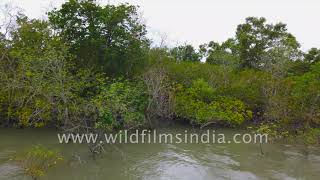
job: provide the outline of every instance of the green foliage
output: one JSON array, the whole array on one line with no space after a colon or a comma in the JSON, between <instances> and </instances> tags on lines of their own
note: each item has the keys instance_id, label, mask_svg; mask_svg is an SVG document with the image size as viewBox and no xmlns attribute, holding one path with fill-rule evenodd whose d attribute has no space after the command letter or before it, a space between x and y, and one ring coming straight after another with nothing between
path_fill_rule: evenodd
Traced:
<instances>
[{"instance_id":1,"label":"green foliage","mask_svg":"<svg viewBox=\"0 0 320 180\"><path fill-rule=\"evenodd\" d=\"M311 71L301 76L297 77L294 78L294 84L291 95L292 95L292 104L294 109L295 107L294 113L296 117L296 120L303 121L304 123L311 124L315 124L320 125L320 108L319 110L320 104L320 63L317 63L311 67Z\"/></svg>"},{"instance_id":2,"label":"green foliage","mask_svg":"<svg viewBox=\"0 0 320 180\"><path fill-rule=\"evenodd\" d=\"M285 130L282 128L277 124L270 122L268 123L262 123L260 124L256 127L249 127L247 128L253 132L251 133L263 134L267 134L268 136L268 141L274 141L285 138L289 136L289 131Z\"/></svg>"},{"instance_id":3,"label":"green foliage","mask_svg":"<svg viewBox=\"0 0 320 180\"><path fill-rule=\"evenodd\" d=\"M245 23L238 25L237 29L236 36L237 47L241 62L241 67L259 68L263 67L269 64L275 63L273 59L274 56L269 56L269 54L276 50L280 48L285 52L281 55L285 55L286 59L294 60L299 58L299 51L298 49L300 46L295 37L291 34L287 32L286 24L281 23L273 24L266 24L266 19L262 18L248 17Z\"/></svg>"},{"instance_id":4,"label":"green foliage","mask_svg":"<svg viewBox=\"0 0 320 180\"><path fill-rule=\"evenodd\" d=\"M79 123L79 116L83 117L84 111L89 112L88 109L83 110L82 105L89 104L87 100L91 96L95 86L99 86L98 79L100 75L93 75L89 70L76 69L73 62L74 58L68 53L69 49L65 44L60 41L58 37L53 34L47 22L39 20L30 20L24 16L19 16L17 20L17 28L12 30L10 33L12 37L6 43L8 53L0 62L0 68L1 86L0 93L2 96L0 103L2 109L1 111L2 117L6 120L2 123L7 126L13 125L23 127L42 127L48 125L65 126L69 123ZM77 74L72 72L76 70Z\"/></svg>"},{"instance_id":5,"label":"green foliage","mask_svg":"<svg viewBox=\"0 0 320 180\"><path fill-rule=\"evenodd\" d=\"M211 87L204 80L200 79L193 82L193 85L189 88L184 89L182 86L178 87L175 97L174 110L177 116L191 120L194 123L204 125L208 123L215 123L233 126L239 125L244 122L245 119L251 119L251 112L247 110L244 104L240 101L236 99L228 97L218 96L215 89Z\"/></svg>"},{"instance_id":6,"label":"green foliage","mask_svg":"<svg viewBox=\"0 0 320 180\"><path fill-rule=\"evenodd\" d=\"M144 111L146 107L147 103L147 98L145 88L143 83L139 81L138 82L120 81L119 80L103 87L102 86L101 93L93 100L99 110L100 120L96 123L96 127L103 128L110 130L117 128L128 128L137 127L145 124L145 120Z\"/></svg>"},{"instance_id":7,"label":"green foliage","mask_svg":"<svg viewBox=\"0 0 320 180\"><path fill-rule=\"evenodd\" d=\"M8 44L10 48L7 57L0 62L1 66L0 74L2 87L0 91L4 96L1 104L5 110L4 114L8 125L13 120L18 120L19 126L32 126L39 127L44 126L47 122L51 120L51 110L53 107L53 98L66 98L70 92L69 85L70 80L67 69L69 65L67 49L57 38L52 35L47 22L38 20L30 20L24 16L20 16L17 20L17 29L11 31L12 39Z\"/></svg>"},{"instance_id":8,"label":"green foliage","mask_svg":"<svg viewBox=\"0 0 320 180\"><path fill-rule=\"evenodd\" d=\"M311 70L310 69L311 64L308 62L304 60L303 61L301 60L296 60L298 61L294 61L289 64L288 65L288 75L293 76L298 76L302 75L307 72Z\"/></svg>"},{"instance_id":9,"label":"green foliage","mask_svg":"<svg viewBox=\"0 0 320 180\"><path fill-rule=\"evenodd\" d=\"M303 142L307 145L319 145L320 143L320 128L309 128L305 131L307 132L300 132L298 135L298 137L302 138Z\"/></svg>"},{"instance_id":10,"label":"green foliage","mask_svg":"<svg viewBox=\"0 0 320 180\"><path fill-rule=\"evenodd\" d=\"M285 23L268 24L264 18L248 17L246 22L238 26L235 37L221 43L211 42L202 45L197 49L190 45L177 46L171 49L165 47L149 48L150 41L146 38L146 27L139 18L138 7L127 4L101 6L94 0L69 0L60 7L48 13L49 21L32 19L20 14L15 18L15 26L5 27L8 32L0 35L0 125L8 126L35 127L54 126L76 131L100 128L111 130L121 128L131 128L143 125L152 118L157 117L169 119L175 117L187 119L192 123L203 125L215 123L231 126L237 126L250 119L255 123L261 124L257 131L266 131L277 136L286 129L295 134L294 129L300 130L315 129L320 127L320 78L319 49L313 48L303 54L294 36L288 32ZM126 78L110 81L116 76ZM201 58L206 58L206 63L199 62Z\"/></svg>"},{"instance_id":11,"label":"green foliage","mask_svg":"<svg viewBox=\"0 0 320 180\"><path fill-rule=\"evenodd\" d=\"M25 174L31 177L35 180L38 179L46 174L49 169L55 166L58 162L63 160L62 156L60 156L57 152L53 151L41 146L34 146L34 147L24 154L17 157L16 159L19 164L23 169Z\"/></svg>"},{"instance_id":12,"label":"green foliage","mask_svg":"<svg viewBox=\"0 0 320 180\"><path fill-rule=\"evenodd\" d=\"M230 67L220 66L208 64L200 63L185 62L177 63L168 61L170 62L164 62L164 68L166 68L167 69L170 80L176 83L182 84L186 86L186 87L190 87L194 81L198 79L202 79L209 83L209 85L214 87L221 88L219 87L227 86L230 82L231 77L234 70L234 69Z\"/></svg>"},{"instance_id":13,"label":"green foliage","mask_svg":"<svg viewBox=\"0 0 320 180\"><path fill-rule=\"evenodd\" d=\"M236 72L231 75L230 86L224 89L223 90L223 94L229 95L231 96L239 99L246 103L247 106L252 110L257 113L261 113L265 106L266 99L264 93L263 94L263 89L266 83L269 76L266 72L259 71L252 69L248 69L238 72Z\"/></svg>"},{"instance_id":14,"label":"green foliage","mask_svg":"<svg viewBox=\"0 0 320 180\"><path fill-rule=\"evenodd\" d=\"M88 63L97 71L104 72L110 75L132 75L134 70L144 64L144 53L149 43L145 36L146 34L146 29L145 25L141 23L137 9L137 7L126 4L117 5L119 6L111 5L101 6L95 1L70 0L64 3L60 9L56 9L48 13L50 22L54 28L68 45L71 47L71 53L74 54L79 62L77 66L86 67Z\"/></svg>"},{"instance_id":15,"label":"green foliage","mask_svg":"<svg viewBox=\"0 0 320 180\"><path fill-rule=\"evenodd\" d=\"M283 126L294 128L316 127L319 126L319 110L320 104L319 100L320 92L319 75L320 73L318 64L316 64L311 67L311 71L304 74L300 76L295 76L284 78L278 78L270 77L264 80L263 94L266 100L265 103L264 115L264 119L275 122Z\"/></svg>"},{"instance_id":16,"label":"green foliage","mask_svg":"<svg viewBox=\"0 0 320 180\"><path fill-rule=\"evenodd\" d=\"M315 48L311 48L308 52L304 54L304 61L306 61L306 62L314 64L320 62L320 49Z\"/></svg>"},{"instance_id":17,"label":"green foliage","mask_svg":"<svg viewBox=\"0 0 320 180\"><path fill-rule=\"evenodd\" d=\"M182 46L175 47L170 50L170 56L171 56L177 61L188 61L195 62L200 61L201 57L199 53L198 54L192 45L180 45Z\"/></svg>"},{"instance_id":18,"label":"green foliage","mask_svg":"<svg viewBox=\"0 0 320 180\"><path fill-rule=\"evenodd\" d=\"M239 67L239 58L237 54L236 55L234 51L235 49L234 45L235 46L234 42L230 39L220 45L221 44L212 41L207 44L201 45L200 47L200 51L203 55L207 57L206 59L206 63L218 65L221 65L233 67Z\"/></svg>"}]
</instances>

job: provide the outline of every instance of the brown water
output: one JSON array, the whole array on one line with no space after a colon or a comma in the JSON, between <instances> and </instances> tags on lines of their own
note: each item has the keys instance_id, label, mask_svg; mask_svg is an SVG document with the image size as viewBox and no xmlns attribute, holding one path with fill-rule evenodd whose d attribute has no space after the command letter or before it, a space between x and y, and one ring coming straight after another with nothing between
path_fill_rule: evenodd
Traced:
<instances>
[{"instance_id":1,"label":"brown water","mask_svg":"<svg viewBox=\"0 0 320 180\"><path fill-rule=\"evenodd\" d=\"M0 180L14 179L18 180L31 178L24 176L16 165L9 159L17 153L22 152L36 144L40 144L44 146L58 150L63 154L65 160L57 166L49 171L49 173L40 179L55 180L131 180L222 180L253 180L260 179L289 180L320 180L320 150L316 147L310 147L307 155L304 146L280 144L264 144L263 148L265 155L260 154L259 145L255 144L141 144L119 144L106 147L106 152L94 160L88 152L87 145L59 144L57 139L56 132L52 130L26 130L0 129ZM169 128L161 130L170 133L180 132L182 128ZM237 133L235 130L216 130L220 132L229 135Z\"/></svg>"}]
</instances>

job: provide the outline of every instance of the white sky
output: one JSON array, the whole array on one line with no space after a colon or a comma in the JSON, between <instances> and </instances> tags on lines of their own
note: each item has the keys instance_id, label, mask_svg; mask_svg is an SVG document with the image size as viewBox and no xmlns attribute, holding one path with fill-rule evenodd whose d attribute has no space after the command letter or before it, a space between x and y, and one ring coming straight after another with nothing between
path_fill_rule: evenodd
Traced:
<instances>
[{"instance_id":1,"label":"white sky","mask_svg":"<svg viewBox=\"0 0 320 180\"><path fill-rule=\"evenodd\" d=\"M140 5L140 11L142 12L149 31L149 36L155 38L161 36L167 36L167 44L175 45L178 43L190 43L197 47L200 44L208 42L212 40L221 42L234 35L237 25L244 22L246 17L251 16L266 17L268 22L275 23L280 21L287 24L289 32L296 36L301 45L304 50L314 47L320 48L320 0L109 0L111 3L128 2L135 5ZM31 17L36 18L44 17L44 13L51 7L57 7L65 0L1 0L0 4L4 4L8 2L12 2L16 5L24 9L26 14ZM108 0L98 0L102 3L107 3Z\"/></svg>"}]
</instances>

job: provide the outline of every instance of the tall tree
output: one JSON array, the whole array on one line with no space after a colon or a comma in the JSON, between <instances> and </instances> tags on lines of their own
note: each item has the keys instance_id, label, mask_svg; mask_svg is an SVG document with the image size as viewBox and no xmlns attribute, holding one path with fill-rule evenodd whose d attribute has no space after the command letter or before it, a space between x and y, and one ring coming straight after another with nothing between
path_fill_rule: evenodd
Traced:
<instances>
[{"instance_id":1,"label":"tall tree","mask_svg":"<svg viewBox=\"0 0 320 180\"><path fill-rule=\"evenodd\" d=\"M279 51L281 48L281 53L286 56L287 59L294 60L298 58L299 54L299 48L300 46L295 37L291 34L287 32L286 24L281 23L273 24L267 24L265 18L247 17L245 23L238 25L236 35L236 40L241 62L241 67L249 67L260 68L265 66L270 63L274 63L275 59L270 58L269 53L274 53L274 51Z\"/></svg>"},{"instance_id":2,"label":"tall tree","mask_svg":"<svg viewBox=\"0 0 320 180\"><path fill-rule=\"evenodd\" d=\"M235 54L234 49L234 41L231 39L228 40L220 44L216 42L212 41L207 44L200 45L200 53L204 56L206 57L206 63L218 65L233 66L238 66L239 62L239 59L237 54Z\"/></svg>"},{"instance_id":3,"label":"tall tree","mask_svg":"<svg viewBox=\"0 0 320 180\"><path fill-rule=\"evenodd\" d=\"M141 21L136 7L128 4L122 4L118 6L111 5L101 6L94 0L70 0L62 5L61 9L56 9L48 13L50 21L56 31L60 34L63 39L71 48L71 52L77 57L80 66L86 66L89 64L93 66L95 70L102 71L112 75L129 75L136 66L142 63L144 51L149 43L146 37L146 27Z\"/></svg>"},{"instance_id":4,"label":"tall tree","mask_svg":"<svg viewBox=\"0 0 320 180\"><path fill-rule=\"evenodd\" d=\"M182 46L175 47L170 50L170 55L178 61L189 61L193 62L200 61L201 57L200 56L196 51L192 45L180 45Z\"/></svg>"},{"instance_id":5,"label":"tall tree","mask_svg":"<svg viewBox=\"0 0 320 180\"><path fill-rule=\"evenodd\" d=\"M320 62L320 49L315 48L311 48L308 52L304 54L304 61L308 62L309 63L314 64L318 62Z\"/></svg>"},{"instance_id":6,"label":"tall tree","mask_svg":"<svg viewBox=\"0 0 320 180\"><path fill-rule=\"evenodd\" d=\"M44 125L50 121L52 117L51 114L54 107L65 105L69 99L71 90L70 85L70 77L67 73L68 60L70 59L65 46L59 42L58 38L53 36L47 22L40 20L30 20L25 16L21 15L16 19L17 27L11 30L6 40L6 47L8 52L5 58L1 58L0 67L1 86L0 93L3 98L0 102L0 106L6 111L2 112L6 117L6 125L17 123L21 126L34 126L39 127Z\"/></svg>"}]
</instances>

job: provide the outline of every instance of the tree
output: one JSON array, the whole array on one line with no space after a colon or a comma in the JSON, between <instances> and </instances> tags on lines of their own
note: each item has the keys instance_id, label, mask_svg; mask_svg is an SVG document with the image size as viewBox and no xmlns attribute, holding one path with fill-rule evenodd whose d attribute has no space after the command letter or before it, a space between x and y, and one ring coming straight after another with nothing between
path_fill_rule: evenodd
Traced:
<instances>
[{"instance_id":1,"label":"tree","mask_svg":"<svg viewBox=\"0 0 320 180\"><path fill-rule=\"evenodd\" d=\"M288 73L291 75L302 75L305 73L309 72L311 68L311 66L319 62L320 62L320 49L315 48L311 48L309 51L303 54L303 58L299 60L291 62L292 63L288 64Z\"/></svg>"},{"instance_id":2,"label":"tree","mask_svg":"<svg viewBox=\"0 0 320 180\"><path fill-rule=\"evenodd\" d=\"M320 123L320 67L320 63L317 63L311 67L311 71L301 76L293 77L295 85L292 89L291 97L292 99L291 106L293 110L293 120L298 123L308 125L306 126L319 125Z\"/></svg>"},{"instance_id":3,"label":"tree","mask_svg":"<svg viewBox=\"0 0 320 180\"><path fill-rule=\"evenodd\" d=\"M52 110L56 100L59 105L66 105L68 97L70 97L70 78L67 73L68 61L69 57L65 47L57 38L52 35L47 22L40 20L29 20L26 16L20 15L17 19L17 28L10 31L10 41L6 48L9 48L7 58L1 60L1 69L0 73L2 86L1 91L4 97L1 103L5 110L4 114L7 120L6 125L14 124L13 121L21 126L31 126L40 127L45 125L51 121Z\"/></svg>"},{"instance_id":4,"label":"tree","mask_svg":"<svg viewBox=\"0 0 320 180\"><path fill-rule=\"evenodd\" d=\"M182 46L175 47L170 50L170 55L175 59L178 61L187 61L196 62L201 60L201 58L199 54L197 53L192 45L180 45Z\"/></svg>"},{"instance_id":5,"label":"tree","mask_svg":"<svg viewBox=\"0 0 320 180\"><path fill-rule=\"evenodd\" d=\"M314 64L318 62L320 62L320 49L315 48L311 48L308 52L304 54L304 61L310 63L310 64Z\"/></svg>"},{"instance_id":6,"label":"tree","mask_svg":"<svg viewBox=\"0 0 320 180\"><path fill-rule=\"evenodd\" d=\"M149 42L145 36L146 34L146 26L141 21L136 7L128 4L122 4L118 6L111 5L99 6L95 0L71 0L62 5L61 9L56 9L48 13L50 22L58 34L63 38L64 42L70 46L70 52L76 56L80 67L86 67L89 63L96 71L105 72L111 75L127 75L132 74L135 69L143 64L143 56L144 52L148 46Z\"/></svg>"},{"instance_id":7,"label":"tree","mask_svg":"<svg viewBox=\"0 0 320 180\"><path fill-rule=\"evenodd\" d=\"M274 63L275 60L271 58L268 54L275 50L275 48L282 49L282 54L287 57L285 59L295 60L299 58L299 48L300 46L295 37L291 34L287 32L286 24L281 23L273 24L266 24L266 18L247 17L245 23L238 25L235 38L242 67L264 68L267 65L265 64Z\"/></svg>"},{"instance_id":8,"label":"tree","mask_svg":"<svg viewBox=\"0 0 320 180\"><path fill-rule=\"evenodd\" d=\"M61 42L60 38L54 35L51 30L48 22L41 20L29 19L25 16L21 15L17 17L17 24L16 28L11 30L8 37L5 38L6 58L1 59L0 64L1 89L0 90L1 97L0 99L1 115L6 120L3 124L7 126L16 125L23 127L42 127L48 125L56 126L60 127L65 126L69 126L82 128L89 123L86 114L91 115L90 120L94 120L94 115L90 114L92 109L87 108L90 104L87 100L88 96L83 96L85 90L91 83L86 77L91 73L80 74L84 71L78 68L76 73L72 73L75 67L73 63L73 57L68 52L68 48L65 44Z\"/></svg>"},{"instance_id":9,"label":"tree","mask_svg":"<svg viewBox=\"0 0 320 180\"><path fill-rule=\"evenodd\" d=\"M233 39L230 39L220 44L216 42L212 41L207 44L201 45L200 46L200 51L202 55L206 57L206 63L218 65L228 66L232 66L233 67L238 66L239 62L239 58L238 57L234 52L234 46L233 48L234 42L231 40Z\"/></svg>"},{"instance_id":10,"label":"tree","mask_svg":"<svg viewBox=\"0 0 320 180\"><path fill-rule=\"evenodd\" d=\"M162 119L171 120L173 115L172 110L173 86L171 82L170 82L167 74L166 69L160 66L150 68L147 72L145 72L143 76L143 80L146 86L146 91L148 94L148 105L147 105L145 114L150 124L150 126L153 126L152 122L153 120Z\"/></svg>"}]
</instances>

